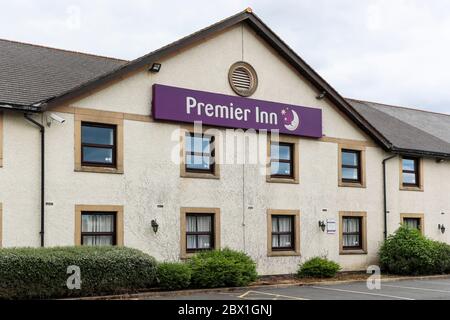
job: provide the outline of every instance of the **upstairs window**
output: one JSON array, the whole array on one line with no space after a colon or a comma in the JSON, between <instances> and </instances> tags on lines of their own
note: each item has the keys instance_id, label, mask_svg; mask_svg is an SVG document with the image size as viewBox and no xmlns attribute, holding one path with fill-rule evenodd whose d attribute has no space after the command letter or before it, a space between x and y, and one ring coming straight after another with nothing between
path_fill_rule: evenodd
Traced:
<instances>
[{"instance_id":1,"label":"upstairs window","mask_svg":"<svg viewBox=\"0 0 450 320\"><path fill-rule=\"evenodd\" d=\"M341 166L342 174L342 182L351 183L361 183L361 151L355 150L343 149L341 153L342 161L342 168Z\"/></svg>"},{"instance_id":2,"label":"upstairs window","mask_svg":"<svg viewBox=\"0 0 450 320\"><path fill-rule=\"evenodd\" d=\"M186 157L185 162L185 166L186 172L197 173L204 173L215 174L215 165L214 136L203 135L203 134L186 133L185 142L185 155Z\"/></svg>"},{"instance_id":3,"label":"upstairs window","mask_svg":"<svg viewBox=\"0 0 450 320\"><path fill-rule=\"evenodd\" d=\"M293 179L294 175L294 167L293 162L294 154L293 156L294 145L290 143L272 143L271 146L271 178Z\"/></svg>"},{"instance_id":4,"label":"upstairs window","mask_svg":"<svg viewBox=\"0 0 450 320\"><path fill-rule=\"evenodd\" d=\"M112 125L93 123L83 122L81 128L81 161L83 166L116 167L116 126Z\"/></svg>"},{"instance_id":5,"label":"upstairs window","mask_svg":"<svg viewBox=\"0 0 450 320\"><path fill-rule=\"evenodd\" d=\"M407 158L406 157L402 159L402 183L404 187L414 187L419 188L420 186L420 179L419 174L420 176L419 167L419 160L420 159L411 157Z\"/></svg>"}]
</instances>

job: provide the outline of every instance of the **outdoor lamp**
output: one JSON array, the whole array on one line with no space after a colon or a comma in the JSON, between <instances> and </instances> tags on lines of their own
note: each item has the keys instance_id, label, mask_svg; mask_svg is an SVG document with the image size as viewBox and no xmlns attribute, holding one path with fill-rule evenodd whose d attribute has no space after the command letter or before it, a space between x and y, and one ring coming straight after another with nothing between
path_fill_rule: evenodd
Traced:
<instances>
[{"instance_id":1,"label":"outdoor lamp","mask_svg":"<svg viewBox=\"0 0 450 320\"><path fill-rule=\"evenodd\" d=\"M438 227L439 230L440 228L441 233L444 234L446 229L444 225L445 224L439 224Z\"/></svg>"},{"instance_id":2,"label":"outdoor lamp","mask_svg":"<svg viewBox=\"0 0 450 320\"><path fill-rule=\"evenodd\" d=\"M153 63L152 67L149 70L150 72L157 73L161 70L162 65L159 63Z\"/></svg>"},{"instance_id":3,"label":"outdoor lamp","mask_svg":"<svg viewBox=\"0 0 450 320\"><path fill-rule=\"evenodd\" d=\"M325 229L326 225L324 221L319 221L319 226L324 233L325 231Z\"/></svg>"},{"instance_id":4,"label":"outdoor lamp","mask_svg":"<svg viewBox=\"0 0 450 320\"><path fill-rule=\"evenodd\" d=\"M152 228L155 234L158 232L159 225L156 220L152 220L151 223Z\"/></svg>"}]
</instances>

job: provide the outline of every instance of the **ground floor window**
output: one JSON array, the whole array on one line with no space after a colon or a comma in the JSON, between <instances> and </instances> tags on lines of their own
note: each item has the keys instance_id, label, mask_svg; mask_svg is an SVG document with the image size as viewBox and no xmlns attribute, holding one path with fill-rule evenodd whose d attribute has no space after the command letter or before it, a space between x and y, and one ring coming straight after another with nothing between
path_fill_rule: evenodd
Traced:
<instances>
[{"instance_id":1,"label":"ground floor window","mask_svg":"<svg viewBox=\"0 0 450 320\"><path fill-rule=\"evenodd\" d=\"M291 255L300 255L300 213L296 210L268 210L268 217L267 222L268 230L267 234L268 244L268 256Z\"/></svg>"},{"instance_id":2,"label":"ground floor window","mask_svg":"<svg viewBox=\"0 0 450 320\"><path fill-rule=\"evenodd\" d=\"M295 248L294 233L294 216L290 216L272 215L272 250L292 250Z\"/></svg>"},{"instance_id":3,"label":"ground floor window","mask_svg":"<svg viewBox=\"0 0 450 320\"><path fill-rule=\"evenodd\" d=\"M93 246L102 246L109 245L111 246L116 245L117 241L116 236L116 214L114 213L83 212L82 213L82 219L81 242L82 245Z\"/></svg>"},{"instance_id":4,"label":"ground floor window","mask_svg":"<svg viewBox=\"0 0 450 320\"><path fill-rule=\"evenodd\" d=\"M354 249L362 249L362 217L343 217L343 230L342 234L343 238L343 250Z\"/></svg>"},{"instance_id":5,"label":"ground floor window","mask_svg":"<svg viewBox=\"0 0 450 320\"><path fill-rule=\"evenodd\" d=\"M181 208L180 224L181 258L187 258L194 253L209 250L220 249L220 209L216 208Z\"/></svg>"},{"instance_id":6,"label":"ground floor window","mask_svg":"<svg viewBox=\"0 0 450 320\"><path fill-rule=\"evenodd\" d=\"M123 246L124 242L123 213L123 206L87 205L77 205L75 208L75 245L94 246Z\"/></svg>"},{"instance_id":7,"label":"ground floor window","mask_svg":"<svg viewBox=\"0 0 450 320\"><path fill-rule=\"evenodd\" d=\"M340 254L358 254L367 253L367 246L366 223L366 212L340 212Z\"/></svg>"},{"instance_id":8,"label":"ground floor window","mask_svg":"<svg viewBox=\"0 0 450 320\"><path fill-rule=\"evenodd\" d=\"M424 215L422 214L401 214L401 223L407 227L412 229L416 229L419 230L423 235L424 230L423 226L424 222Z\"/></svg>"},{"instance_id":9,"label":"ground floor window","mask_svg":"<svg viewBox=\"0 0 450 320\"><path fill-rule=\"evenodd\" d=\"M214 223L214 214L192 214L190 213L186 215L186 238L187 252L195 252L205 250L210 250L214 248L214 231L213 227Z\"/></svg>"}]
</instances>

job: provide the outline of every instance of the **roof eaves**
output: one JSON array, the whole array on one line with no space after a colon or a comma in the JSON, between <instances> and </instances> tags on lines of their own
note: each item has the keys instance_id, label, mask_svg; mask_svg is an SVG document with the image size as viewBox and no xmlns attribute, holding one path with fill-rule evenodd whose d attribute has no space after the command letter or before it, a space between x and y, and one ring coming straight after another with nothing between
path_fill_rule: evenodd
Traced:
<instances>
[{"instance_id":1,"label":"roof eaves","mask_svg":"<svg viewBox=\"0 0 450 320\"><path fill-rule=\"evenodd\" d=\"M0 102L0 109L7 110L21 111L32 112L41 112L42 110L40 106L38 105L30 105L32 106L26 105L19 105L15 104L7 103Z\"/></svg>"}]
</instances>

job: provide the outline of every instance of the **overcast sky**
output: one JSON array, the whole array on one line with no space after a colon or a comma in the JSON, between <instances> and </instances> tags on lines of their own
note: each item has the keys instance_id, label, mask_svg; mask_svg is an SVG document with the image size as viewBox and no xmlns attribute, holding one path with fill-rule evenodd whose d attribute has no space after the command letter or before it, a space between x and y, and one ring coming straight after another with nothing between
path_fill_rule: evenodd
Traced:
<instances>
[{"instance_id":1,"label":"overcast sky","mask_svg":"<svg viewBox=\"0 0 450 320\"><path fill-rule=\"evenodd\" d=\"M52 0L1 0L0 38L15 40L126 59L133 59L238 12L249 6L284 40L343 96L419 108L450 114L450 0L281 0L272 1L264 0L249 1L231 0L84 0L60 1Z\"/></svg>"}]
</instances>

